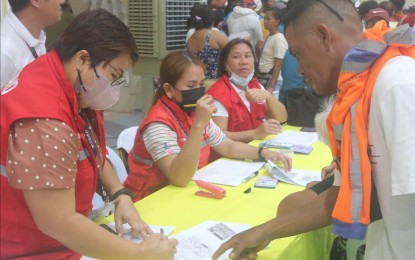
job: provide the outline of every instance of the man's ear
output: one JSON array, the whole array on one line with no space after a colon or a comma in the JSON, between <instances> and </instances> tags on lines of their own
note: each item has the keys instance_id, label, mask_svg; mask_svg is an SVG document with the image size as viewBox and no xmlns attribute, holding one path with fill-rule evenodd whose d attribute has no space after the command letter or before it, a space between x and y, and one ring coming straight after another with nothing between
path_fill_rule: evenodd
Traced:
<instances>
[{"instance_id":1,"label":"man's ear","mask_svg":"<svg viewBox=\"0 0 415 260\"><path fill-rule=\"evenodd\" d=\"M40 6L40 0L31 0L29 1L31 5L37 8L41 7Z\"/></svg>"},{"instance_id":2,"label":"man's ear","mask_svg":"<svg viewBox=\"0 0 415 260\"><path fill-rule=\"evenodd\" d=\"M320 23L322 24L318 24L316 28L317 32L317 37L319 38L321 45L322 43L324 47L327 51L329 49L332 42L332 37L331 32L327 26L326 24Z\"/></svg>"}]
</instances>

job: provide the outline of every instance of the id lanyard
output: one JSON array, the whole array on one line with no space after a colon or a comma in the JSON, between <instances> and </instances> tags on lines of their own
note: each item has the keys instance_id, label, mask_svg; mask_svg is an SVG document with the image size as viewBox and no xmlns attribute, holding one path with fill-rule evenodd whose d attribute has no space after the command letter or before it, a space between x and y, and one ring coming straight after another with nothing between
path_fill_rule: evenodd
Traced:
<instances>
[{"instance_id":1,"label":"id lanyard","mask_svg":"<svg viewBox=\"0 0 415 260\"><path fill-rule=\"evenodd\" d=\"M97 144L97 140L93 133L88 130L88 129L92 129L91 124L88 117L85 112L81 109L80 113L82 118L84 119L85 123L84 133L87 140L90 145L93 152L97 161L98 166L97 164L98 173L97 175L98 187L100 190L102 199L105 203L109 201L109 197L106 192L103 185L102 176L101 178L102 157Z\"/></svg>"},{"instance_id":2,"label":"id lanyard","mask_svg":"<svg viewBox=\"0 0 415 260\"><path fill-rule=\"evenodd\" d=\"M175 120L179 125L180 126L185 137L187 138L188 135L187 134L184 128L180 122L174 114L168 105L163 102L162 102L163 104L169 112L174 118Z\"/></svg>"},{"instance_id":3,"label":"id lanyard","mask_svg":"<svg viewBox=\"0 0 415 260\"><path fill-rule=\"evenodd\" d=\"M32 54L35 59L38 58L38 55L34 47L31 47L25 40L25 42Z\"/></svg>"}]
</instances>

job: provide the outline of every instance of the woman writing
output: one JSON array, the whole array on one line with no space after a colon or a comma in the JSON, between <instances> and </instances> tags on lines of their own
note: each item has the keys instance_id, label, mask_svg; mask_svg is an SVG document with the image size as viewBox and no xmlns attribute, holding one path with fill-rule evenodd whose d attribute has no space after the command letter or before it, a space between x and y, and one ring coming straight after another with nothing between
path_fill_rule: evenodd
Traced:
<instances>
[{"instance_id":1,"label":"woman writing","mask_svg":"<svg viewBox=\"0 0 415 260\"><path fill-rule=\"evenodd\" d=\"M56 42L53 51L40 57L23 69L16 81L2 88L1 117L1 232L1 248L2 258L59 259L78 259L83 255L101 259L173 259L177 241L170 240L153 233L141 219L133 205L130 194L118 180L111 165L105 161L106 147L102 116L102 111L116 102L119 96L120 88L125 82L124 71L138 60L138 51L133 37L126 26L115 16L102 9L85 12L76 17ZM104 200L114 200L116 228L119 236L110 233L87 218L92 206L91 201L96 189L100 191ZM133 234L142 236L145 240L140 245L121 238L122 223L128 223L132 228Z\"/></svg>"},{"instance_id":2,"label":"woman writing","mask_svg":"<svg viewBox=\"0 0 415 260\"><path fill-rule=\"evenodd\" d=\"M208 92L214 98L217 110L213 116L213 120L230 139L243 142L249 142L255 139L262 139L269 135L278 134L281 130L280 122L285 122L287 119L287 113L284 105L274 98L270 92L266 91L262 85L253 77L254 73L254 52L252 47L248 41L241 39L234 39L226 45L221 54L218 67L218 72L220 77L216 83L212 85Z\"/></svg>"},{"instance_id":3,"label":"woman writing","mask_svg":"<svg viewBox=\"0 0 415 260\"><path fill-rule=\"evenodd\" d=\"M161 63L160 74L161 87L157 90L153 105L137 131L133 148L130 153L128 163L130 171L124 186L134 191L136 201L152 193L169 184L177 186L186 186L193 176L197 169L206 165L211 148L223 156L234 158L259 159L269 159L275 161L280 161L284 164L286 171L291 169L291 159L282 154L268 150L263 150L240 142L236 142L226 137L211 119L211 115L217 110L213 99L210 95L206 95L203 85L205 78L205 66L198 58L185 51L179 51L167 55Z\"/></svg>"}]
</instances>

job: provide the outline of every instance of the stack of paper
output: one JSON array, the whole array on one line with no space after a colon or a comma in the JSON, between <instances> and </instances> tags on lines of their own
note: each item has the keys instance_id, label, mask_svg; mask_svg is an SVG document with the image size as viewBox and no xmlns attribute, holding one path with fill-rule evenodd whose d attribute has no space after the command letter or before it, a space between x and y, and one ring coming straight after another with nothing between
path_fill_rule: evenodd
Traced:
<instances>
[{"instance_id":1,"label":"stack of paper","mask_svg":"<svg viewBox=\"0 0 415 260\"><path fill-rule=\"evenodd\" d=\"M268 160L265 166L268 171L271 175L274 178L287 183L302 186L306 186L307 183L314 181L321 181L321 173L318 171L303 170L297 169L292 169L291 172L286 172L282 169L277 166L272 162Z\"/></svg>"},{"instance_id":2,"label":"stack of paper","mask_svg":"<svg viewBox=\"0 0 415 260\"><path fill-rule=\"evenodd\" d=\"M237 186L241 184L247 177L251 176L254 172L259 170L264 166L264 162L251 162L222 158L197 171L193 177L193 180L202 180L206 182L224 185L231 186Z\"/></svg>"},{"instance_id":3,"label":"stack of paper","mask_svg":"<svg viewBox=\"0 0 415 260\"><path fill-rule=\"evenodd\" d=\"M304 132L290 131L286 131L269 140L266 140L261 143L260 146L276 148L282 149L284 148L288 148L288 149L295 145L309 146L318 141L318 137L317 133L313 132Z\"/></svg>"}]
</instances>

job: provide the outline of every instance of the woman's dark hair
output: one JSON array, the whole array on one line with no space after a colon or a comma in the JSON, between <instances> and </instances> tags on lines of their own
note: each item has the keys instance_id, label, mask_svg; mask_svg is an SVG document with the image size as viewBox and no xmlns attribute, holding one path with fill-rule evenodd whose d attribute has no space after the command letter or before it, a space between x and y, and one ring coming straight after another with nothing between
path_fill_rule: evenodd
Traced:
<instances>
[{"instance_id":1,"label":"woman's dark hair","mask_svg":"<svg viewBox=\"0 0 415 260\"><path fill-rule=\"evenodd\" d=\"M17 13L24 9L29 4L30 0L8 0L9 4L11 8L12 12L16 14Z\"/></svg>"},{"instance_id":2,"label":"woman's dark hair","mask_svg":"<svg viewBox=\"0 0 415 260\"><path fill-rule=\"evenodd\" d=\"M367 13L371 10L379 7L379 5L376 1L372 0L368 1L362 2L358 8L358 12L360 17L363 19L364 19Z\"/></svg>"},{"instance_id":3,"label":"woman's dark hair","mask_svg":"<svg viewBox=\"0 0 415 260\"><path fill-rule=\"evenodd\" d=\"M252 54L254 58L255 70L257 70L256 66L257 66L256 62L255 61L255 53L253 48L249 41L246 40L241 38L235 38L227 43L225 47L222 50L219 58L218 65L218 75L219 77L223 75L227 74L226 62L233 47L239 44L246 44L251 50Z\"/></svg>"},{"instance_id":4,"label":"woman's dark hair","mask_svg":"<svg viewBox=\"0 0 415 260\"><path fill-rule=\"evenodd\" d=\"M206 5L202 4L195 4L192 9L191 12L191 20L196 30L202 29L204 28L208 28L212 27L215 21L215 19L214 14L212 9Z\"/></svg>"},{"instance_id":5,"label":"woman's dark hair","mask_svg":"<svg viewBox=\"0 0 415 260\"><path fill-rule=\"evenodd\" d=\"M154 105L165 93L163 86L165 83L169 83L170 85L175 86L182 77L184 72L192 65L196 65L201 67L205 72L206 68L204 63L198 58L191 53L187 51L176 51L167 55L162 61L160 67L159 87L157 89L153 101L152 105Z\"/></svg>"},{"instance_id":6,"label":"woman's dark hair","mask_svg":"<svg viewBox=\"0 0 415 260\"><path fill-rule=\"evenodd\" d=\"M72 58L79 50L86 50L90 54L91 60L91 68L101 63L107 64L122 53L126 53L130 54L131 61L134 65L139 59L138 49L134 38L126 25L115 16L104 9L97 9L89 11L85 11L74 18L70 24L55 42L54 48L62 61L66 61Z\"/></svg>"},{"instance_id":7,"label":"woman's dark hair","mask_svg":"<svg viewBox=\"0 0 415 260\"><path fill-rule=\"evenodd\" d=\"M281 23L282 23L284 16L284 10L276 7L273 7L265 9L265 12L270 11L272 14L275 20L279 20L280 22Z\"/></svg>"},{"instance_id":8,"label":"woman's dark hair","mask_svg":"<svg viewBox=\"0 0 415 260\"><path fill-rule=\"evenodd\" d=\"M393 4L389 1L384 1L380 3L379 2L379 7L387 11L390 18L393 14Z\"/></svg>"},{"instance_id":9,"label":"woman's dark hair","mask_svg":"<svg viewBox=\"0 0 415 260\"><path fill-rule=\"evenodd\" d=\"M405 4L405 0L390 0L390 1L396 9L394 10L397 11L401 11L403 8Z\"/></svg>"}]
</instances>

